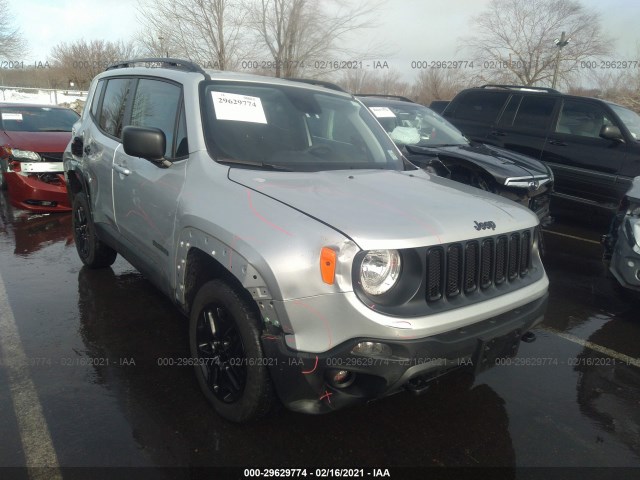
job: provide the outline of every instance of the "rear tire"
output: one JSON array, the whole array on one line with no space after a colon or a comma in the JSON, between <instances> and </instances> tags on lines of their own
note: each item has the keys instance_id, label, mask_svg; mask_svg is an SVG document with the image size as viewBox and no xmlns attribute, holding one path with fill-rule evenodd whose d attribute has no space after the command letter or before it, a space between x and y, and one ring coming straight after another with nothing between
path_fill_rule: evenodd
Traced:
<instances>
[{"instance_id":1,"label":"rear tire","mask_svg":"<svg viewBox=\"0 0 640 480\"><path fill-rule=\"evenodd\" d=\"M239 423L247 422L263 416L269 412L275 400L273 389L261 343L260 316L252 304L251 298L220 280L213 280L202 285L195 298L191 309L189 334L191 355L197 380L205 396L219 415L228 420Z\"/></svg>"},{"instance_id":2,"label":"rear tire","mask_svg":"<svg viewBox=\"0 0 640 480\"><path fill-rule=\"evenodd\" d=\"M98 239L86 195L82 192L78 192L74 197L72 207L72 225L75 243L78 254L83 263L90 268L101 268L111 266L114 262L118 253Z\"/></svg>"}]
</instances>

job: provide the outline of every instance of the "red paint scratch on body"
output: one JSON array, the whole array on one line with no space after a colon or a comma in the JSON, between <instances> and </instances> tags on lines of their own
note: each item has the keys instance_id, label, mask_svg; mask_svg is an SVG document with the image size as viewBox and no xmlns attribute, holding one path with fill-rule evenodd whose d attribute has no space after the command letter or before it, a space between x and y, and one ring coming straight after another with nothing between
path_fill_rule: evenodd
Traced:
<instances>
[{"instance_id":1,"label":"red paint scratch on body","mask_svg":"<svg viewBox=\"0 0 640 480\"><path fill-rule=\"evenodd\" d=\"M325 389L325 393L318 399L321 401L326 398L328 403L331 404L330 396L334 394L333 393L326 390Z\"/></svg>"},{"instance_id":2,"label":"red paint scratch on body","mask_svg":"<svg viewBox=\"0 0 640 480\"><path fill-rule=\"evenodd\" d=\"M301 373L306 375L314 373L317 368L319 361L319 359L317 355L315 359L315 364L312 370L306 371L301 371L303 372Z\"/></svg>"},{"instance_id":3,"label":"red paint scratch on body","mask_svg":"<svg viewBox=\"0 0 640 480\"><path fill-rule=\"evenodd\" d=\"M279 226L271 222L264 217L259 213L257 211L253 205L251 195L251 190L247 190L247 195L249 204L249 208L255 216L268 225L273 228L289 236L292 236L292 234Z\"/></svg>"}]
</instances>

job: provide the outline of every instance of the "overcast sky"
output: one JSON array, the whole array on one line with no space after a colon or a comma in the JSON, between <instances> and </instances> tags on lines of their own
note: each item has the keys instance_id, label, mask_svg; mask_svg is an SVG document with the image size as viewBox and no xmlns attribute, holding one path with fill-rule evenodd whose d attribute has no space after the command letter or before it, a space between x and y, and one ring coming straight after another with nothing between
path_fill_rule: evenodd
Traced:
<instances>
[{"instance_id":1,"label":"overcast sky","mask_svg":"<svg viewBox=\"0 0 640 480\"><path fill-rule=\"evenodd\" d=\"M391 68L401 71L406 78L411 76L410 64L412 60L446 60L465 59L457 52L459 37L470 34L470 20L484 9L490 0L388 0L382 8L376 21L376 28L359 36L356 42L366 44L373 40L381 44L389 54L380 59L386 60ZM52 46L62 41L69 42L80 39L128 40L139 30L135 0L57 0L9 0L9 5L17 23L29 41L30 53L24 61L29 63L46 61ZM601 13L604 33L615 39L616 59L627 59L636 52L636 47L640 42L640 0L581 0L582 4Z\"/></svg>"}]
</instances>

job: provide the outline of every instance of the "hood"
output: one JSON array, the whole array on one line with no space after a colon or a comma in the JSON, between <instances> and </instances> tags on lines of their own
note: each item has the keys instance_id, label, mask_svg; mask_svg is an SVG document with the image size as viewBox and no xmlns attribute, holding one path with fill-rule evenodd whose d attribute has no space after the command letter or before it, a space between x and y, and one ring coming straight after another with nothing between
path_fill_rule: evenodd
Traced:
<instances>
[{"instance_id":1,"label":"hood","mask_svg":"<svg viewBox=\"0 0 640 480\"><path fill-rule=\"evenodd\" d=\"M71 132L34 132L12 131L4 131L4 138L0 136L0 140L6 141L6 144L13 148L38 152L49 152L51 153L58 152L62 153L65 149L71 138Z\"/></svg>"},{"instance_id":2,"label":"hood","mask_svg":"<svg viewBox=\"0 0 640 480\"><path fill-rule=\"evenodd\" d=\"M231 180L283 203L334 228L353 240L363 249L390 248L410 248L471 239L528 228L537 225L538 220L528 209L498 196L417 170L404 172L387 170L349 170L314 172L273 172L231 168L228 175ZM495 227L477 230L475 226L485 224Z\"/></svg>"},{"instance_id":3,"label":"hood","mask_svg":"<svg viewBox=\"0 0 640 480\"><path fill-rule=\"evenodd\" d=\"M547 168L543 163L533 158L497 147L478 143L473 143L468 145L435 147L421 146L407 146L407 151L415 155L438 156L442 161L459 159L476 164L493 175L502 185L507 178L530 176L550 176Z\"/></svg>"}]
</instances>

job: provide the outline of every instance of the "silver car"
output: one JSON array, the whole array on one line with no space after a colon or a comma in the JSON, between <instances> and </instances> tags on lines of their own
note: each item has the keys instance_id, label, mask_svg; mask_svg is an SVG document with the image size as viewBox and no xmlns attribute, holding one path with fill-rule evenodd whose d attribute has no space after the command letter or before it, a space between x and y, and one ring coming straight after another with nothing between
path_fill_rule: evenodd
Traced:
<instances>
[{"instance_id":1,"label":"silver car","mask_svg":"<svg viewBox=\"0 0 640 480\"><path fill-rule=\"evenodd\" d=\"M434 378L457 369L478 372L516 353L521 338L543 318L549 285L538 251L538 220L531 211L499 196L431 175L408 163L366 107L346 93L300 82L201 69L190 62L166 58L129 61L114 65L93 80L86 106L64 155L65 174L72 202L74 235L80 259L90 267L107 267L121 254L169 297L189 318L191 361L205 396L221 416L240 423L265 414L277 397L289 409L307 413L322 413L403 390L422 393Z\"/></svg>"}]
</instances>

